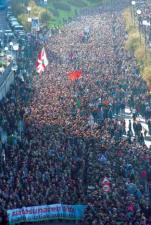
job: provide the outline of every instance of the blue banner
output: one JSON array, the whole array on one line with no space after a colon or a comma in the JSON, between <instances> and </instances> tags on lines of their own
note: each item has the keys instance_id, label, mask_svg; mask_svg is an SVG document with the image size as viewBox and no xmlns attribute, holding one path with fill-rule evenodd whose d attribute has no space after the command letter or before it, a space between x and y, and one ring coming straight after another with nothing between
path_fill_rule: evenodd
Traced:
<instances>
[{"instance_id":1,"label":"blue banner","mask_svg":"<svg viewBox=\"0 0 151 225\"><path fill-rule=\"evenodd\" d=\"M25 207L18 209L9 210L7 211L8 219L10 225L23 222L31 222L49 220L56 220L60 219L65 220L81 220L84 216L84 212L87 206L85 205L68 205L58 204L54 204L52 205L48 205L29 207Z\"/></svg>"}]
</instances>

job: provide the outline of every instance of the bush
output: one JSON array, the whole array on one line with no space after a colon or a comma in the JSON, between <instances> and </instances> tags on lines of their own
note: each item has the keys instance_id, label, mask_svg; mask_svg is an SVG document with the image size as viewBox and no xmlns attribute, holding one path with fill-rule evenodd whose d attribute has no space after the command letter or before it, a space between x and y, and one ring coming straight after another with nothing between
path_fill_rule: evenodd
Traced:
<instances>
[{"instance_id":1,"label":"bush","mask_svg":"<svg viewBox=\"0 0 151 225\"><path fill-rule=\"evenodd\" d=\"M47 23L51 20L52 16L49 11L46 11L42 13L41 14L40 18L41 16L41 22L44 24L49 24Z\"/></svg>"},{"instance_id":2,"label":"bush","mask_svg":"<svg viewBox=\"0 0 151 225\"><path fill-rule=\"evenodd\" d=\"M134 54L139 61L140 61L145 58L145 48L143 44L141 45L135 50Z\"/></svg>"},{"instance_id":3,"label":"bush","mask_svg":"<svg viewBox=\"0 0 151 225\"><path fill-rule=\"evenodd\" d=\"M146 67L145 66L143 73L143 78L148 81L149 84L151 84L151 66L150 65Z\"/></svg>"}]
</instances>

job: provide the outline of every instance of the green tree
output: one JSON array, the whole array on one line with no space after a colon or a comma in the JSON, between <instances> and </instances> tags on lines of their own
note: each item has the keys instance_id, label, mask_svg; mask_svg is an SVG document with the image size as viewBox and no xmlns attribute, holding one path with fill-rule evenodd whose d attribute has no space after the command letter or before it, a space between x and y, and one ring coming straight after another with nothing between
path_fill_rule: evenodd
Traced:
<instances>
[{"instance_id":1,"label":"green tree","mask_svg":"<svg viewBox=\"0 0 151 225\"><path fill-rule=\"evenodd\" d=\"M42 12L40 17L41 19L41 23L47 26L48 26L48 24L52 18L52 16L50 12L46 11Z\"/></svg>"},{"instance_id":2,"label":"green tree","mask_svg":"<svg viewBox=\"0 0 151 225\"><path fill-rule=\"evenodd\" d=\"M18 15L24 13L25 11L24 3L22 1L14 0L12 1L11 2L11 6L13 11L15 15Z\"/></svg>"}]
</instances>

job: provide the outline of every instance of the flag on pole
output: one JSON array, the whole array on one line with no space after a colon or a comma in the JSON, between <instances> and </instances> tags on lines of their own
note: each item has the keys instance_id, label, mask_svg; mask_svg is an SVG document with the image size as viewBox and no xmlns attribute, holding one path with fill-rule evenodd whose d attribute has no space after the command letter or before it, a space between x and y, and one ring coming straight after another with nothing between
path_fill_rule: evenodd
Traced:
<instances>
[{"instance_id":1,"label":"flag on pole","mask_svg":"<svg viewBox=\"0 0 151 225\"><path fill-rule=\"evenodd\" d=\"M78 70L79 71L75 71L68 73L68 78L73 81L79 79L82 75L82 71Z\"/></svg>"},{"instance_id":2,"label":"flag on pole","mask_svg":"<svg viewBox=\"0 0 151 225\"><path fill-rule=\"evenodd\" d=\"M48 65L48 61L46 53L44 48L44 46L40 52L39 51L38 58L36 64L36 70L38 74L40 74L45 71L46 66Z\"/></svg>"}]
</instances>

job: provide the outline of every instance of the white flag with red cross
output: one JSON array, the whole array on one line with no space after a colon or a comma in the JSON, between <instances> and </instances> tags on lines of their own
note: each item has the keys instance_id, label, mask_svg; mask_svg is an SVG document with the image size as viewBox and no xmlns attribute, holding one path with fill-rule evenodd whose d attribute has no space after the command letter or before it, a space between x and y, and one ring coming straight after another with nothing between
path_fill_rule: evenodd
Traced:
<instances>
[{"instance_id":1,"label":"white flag with red cross","mask_svg":"<svg viewBox=\"0 0 151 225\"><path fill-rule=\"evenodd\" d=\"M41 48L43 49L39 52L38 57L36 64L36 70L38 74L42 74L42 72L44 72L47 65L48 65L48 61L46 53L44 48Z\"/></svg>"}]
</instances>

